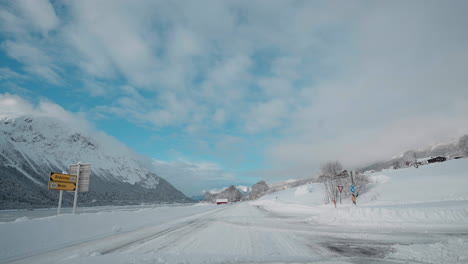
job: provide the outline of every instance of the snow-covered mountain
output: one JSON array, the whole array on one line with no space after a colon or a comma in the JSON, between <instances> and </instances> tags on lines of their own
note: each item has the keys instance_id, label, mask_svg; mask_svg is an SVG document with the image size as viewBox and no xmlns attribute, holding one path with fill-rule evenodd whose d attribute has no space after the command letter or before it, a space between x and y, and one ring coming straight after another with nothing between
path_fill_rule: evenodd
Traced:
<instances>
[{"instance_id":1,"label":"snow-covered mountain","mask_svg":"<svg viewBox=\"0 0 468 264\"><path fill-rule=\"evenodd\" d=\"M285 181L272 183L268 183L268 184L269 190L268 188L267 193L272 193L280 191L285 190L314 182L316 182L316 177L307 177L309 178L293 179L287 180Z\"/></svg>"},{"instance_id":2,"label":"snow-covered mountain","mask_svg":"<svg viewBox=\"0 0 468 264\"><path fill-rule=\"evenodd\" d=\"M251 187L250 186L238 185L234 187L239 190L242 194L246 194L246 193L250 192ZM229 188L230 187L224 187L220 189L214 189L207 191L203 191L203 193L204 193L208 192L212 194L216 194L220 193Z\"/></svg>"},{"instance_id":3,"label":"snow-covered mountain","mask_svg":"<svg viewBox=\"0 0 468 264\"><path fill-rule=\"evenodd\" d=\"M81 193L78 200L82 204L94 205L151 202L164 202L189 201L187 197L153 172L151 162L139 156L133 151L115 139L101 132L92 131L87 128L72 128L64 122L56 118L41 116L21 116L0 116L0 186L1 190L0 197L1 204L0 208L41 207L55 205L59 192L46 190L50 171L58 172L67 171L70 165L80 162L91 164L90 192L86 193ZM65 204L70 203L72 195L65 195Z\"/></svg>"}]
</instances>

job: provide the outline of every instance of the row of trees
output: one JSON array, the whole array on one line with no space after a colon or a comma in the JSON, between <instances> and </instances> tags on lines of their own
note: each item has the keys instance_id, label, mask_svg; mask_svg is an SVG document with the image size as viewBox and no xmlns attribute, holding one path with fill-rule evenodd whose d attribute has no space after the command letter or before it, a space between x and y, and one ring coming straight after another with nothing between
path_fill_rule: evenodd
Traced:
<instances>
[{"instance_id":1,"label":"row of trees","mask_svg":"<svg viewBox=\"0 0 468 264\"><path fill-rule=\"evenodd\" d=\"M325 190L325 202L330 203L337 199L337 186L341 185L344 186L343 190L342 195L347 196L351 196L351 193L349 189L350 185L355 185L355 193L358 194L361 192L365 191L367 185L370 181L366 175L360 174L357 172L353 175L352 171L350 174L347 170L344 170L342 165L337 161L330 161L321 165L321 176L319 177L319 181L324 184Z\"/></svg>"}]
</instances>

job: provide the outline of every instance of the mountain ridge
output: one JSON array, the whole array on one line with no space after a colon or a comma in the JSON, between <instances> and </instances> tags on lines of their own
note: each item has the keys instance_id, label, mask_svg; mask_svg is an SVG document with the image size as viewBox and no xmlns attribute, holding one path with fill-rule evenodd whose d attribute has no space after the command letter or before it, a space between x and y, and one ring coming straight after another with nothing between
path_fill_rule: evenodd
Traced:
<instances>
[{"instance_id":1,"label":"mountain ridge","mask_svg":"<svg viewBox=\"0 0 468 264\"><path fill-rule=\"evenodd\" d=\"M165 180L154 173L149 159L139 156L132 150L108 135L70 126L61 120L51 117L28 115L0 116L0 187L3 191L0 195L0 209L10 209L54 206L59 192L47 190L48 175L52 171L57 172L68 171L68 166L79 162L91 164L90 192L79 194L79 203L89 205L99 205L153 202L187 202L191 200ZM71 204L71 195L67 193L64 197L64 206Z\"/></svg>"}]
</instances>

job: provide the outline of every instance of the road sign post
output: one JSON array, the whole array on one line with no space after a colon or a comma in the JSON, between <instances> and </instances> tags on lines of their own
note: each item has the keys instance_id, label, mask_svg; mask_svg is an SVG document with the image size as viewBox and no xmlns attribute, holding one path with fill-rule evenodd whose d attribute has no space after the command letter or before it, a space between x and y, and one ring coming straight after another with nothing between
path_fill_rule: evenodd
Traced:
<instances>
[{"instance_id":1,"label":"road sign post","mask_svg":"<svg viewBox=\"0 0 468 264\"><path fill-rule=\"evenodd\" d=\"M79 185L80 184L78 183L75 190L74 200L73 207L73 211L72 211L74 215L76 213L76 209L78 196ZM77 171L76 175L78 182L79 182L80 170L81 163L78 163L77 167Z\"/></svg>"},{"instance_id":2,"label":"road sign post","mask_svg":"<svg viewBox=\"0 0 468 264\"><path fill-rule=\"evenodd\" d=\"M78 192L87 192L89 189L89 183L91 168L90 170L91 165L89 164L85 164L77 163L79 164L71 165L70 168L70 174L75 175L76 175L77 184L76 185L74 200L73 207L73 214L77 213L76 212L77 203L78 197Z\"/></svg>"},{"instance_id":3,"label":"road sign post","mask_svg":"<svg viewBox=\"0 0 468 264\"><path fill-rule=\"evenodd\" d=\"M57 216L60 215L61 211L62 200L63 194L63 190L60 190L59 197L58 207L57 212Z\"/></svg>"},{"instance_id":4,"label":"road sign post","mask_svg":"<svg viewBox=\"0 0 468 264\"><path fill-rule=\"evenodd\" d=\"M58 190L60 191L58 204L57 215L60 215L61 211L62 202L63 196L63 191L73 191L76 189L77 183L77 179L75 175L71 175L64 173L66 172L61 173L57 173L51 172L49 176L49 180L48 187L49 190Z\"/></svg>"},{"instance_id":5,"label":"road sign post","mask_svg":"<svg viewBox=\"0 0 468 264\"><path fill-rule=\"evenodd\" d=\"M60 190L59 198L59 202L58 206L57 215L60 214L63 195L63 191L72 191L75 193L73 205L73 214L76 214L76 209L78 196L78 192L88 192L89 188L90 169L91 165L78 163L78 164L70 166L70 174L62 173L57 173L51 172L49 177L48 190Z\"/></svg>"},{"instance_id":6,"label":"road sign post","mask_svg":"<svg viewBox=\"0 0 468 264\"><path fill-rule=\"evenodd\" d=\"M341 194L343 190L344 187L341 185L340 185L338 186L337 187L339 191L340 203L341 205L342 203L342 199Z\"/></svg>"},{"instance_id":7,"label":"road sign post","mask_svg":"<svg viewBox=\"0 0 468 264\"><path fill-rule=\"evenodd\" d=\"M356 204L356 195L354 194L355 192L355 186L353 185L350 186L350 191L352 194L352 201L355 206Z\"/></svg>"}]
</instances>

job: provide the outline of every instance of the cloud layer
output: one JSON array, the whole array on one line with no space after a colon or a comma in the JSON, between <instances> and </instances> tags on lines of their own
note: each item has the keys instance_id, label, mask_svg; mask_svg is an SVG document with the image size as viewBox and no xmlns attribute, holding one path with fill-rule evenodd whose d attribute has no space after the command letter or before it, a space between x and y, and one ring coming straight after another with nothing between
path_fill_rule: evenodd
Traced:
<instances>
[{"instance_id":1,"label":"cloud layer","mask_svg":"<svg viewBox=\"0 0 468 264\"><path fill-rule=\"evenodd\" d=\"M225 164L251 168L241 176L252 176L257 179L292 178L314 175L320 163L329 159L338 159L352 167L396 155L406 150L453 139L468 131L468 88L468 32L468 4L464 1L398 1L371 3L363 2L348 3L329 1L140 1L136 4L128 1L90 1L50 2L45 0L4 2L0 12L1 50L21 66L3 65L0 71L0 82L25 83L24 76L37 78L53 87L65 86L72 91L88 94L97 99L82 109L89 115L126 119L138 126L160 133L180 134L200 143L198 151L202 154L218 152ZM160 163L166 169L177 167L175 175L196 174L183 166Z\"/></svg>"},{"instance_id":2,"label":"cloud layer","mask_svg":"<svg viewBox=\"0 0 468 264\"><path fill-rule=\"evenodd\" d=\"M0 118L12 118L24 116L33 117L45 117L59 120L75 131L81 132L97 141L102 151L115 152L135 158L136 154L124 144L118 141L104 132L96 129L93 124L88 121L79 113L72 113L62 108L61 106L46 100L42 100L36 105L18 96L5 93L7 94L0 94ZM210 162L196 162L183 160L179 160L174 162L168 162L157 160L150 160L142 156L140 161L147 161L146 166L168 181L187 195L200 195L203 188L214 188L223 185L229 185L238 182L233 174L226 171L217 164Z\"/></svg>"}]
</instances>

